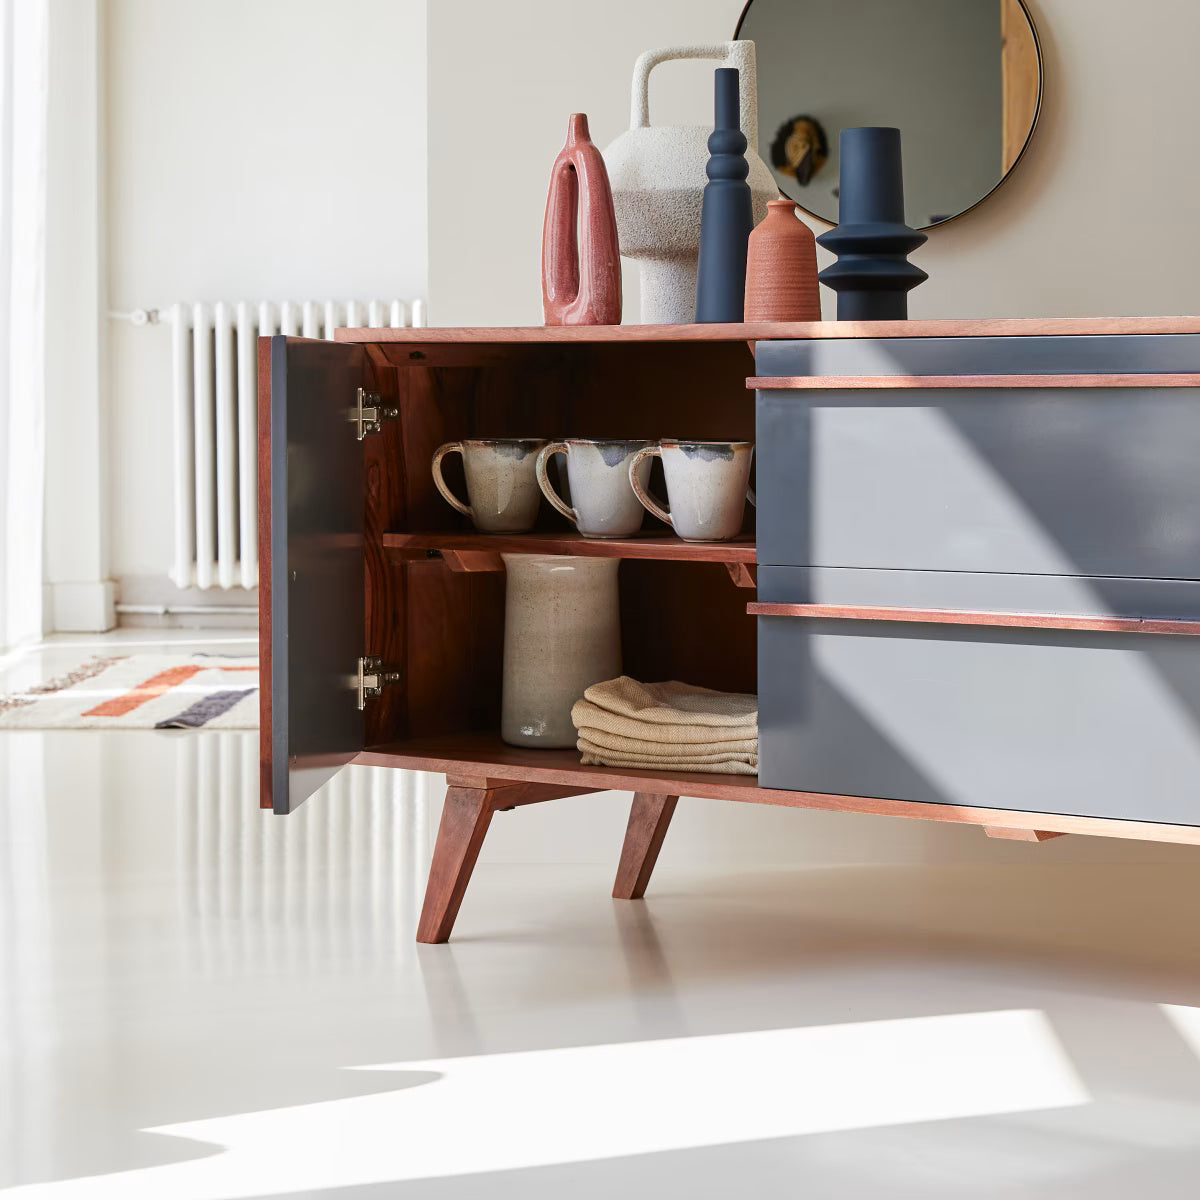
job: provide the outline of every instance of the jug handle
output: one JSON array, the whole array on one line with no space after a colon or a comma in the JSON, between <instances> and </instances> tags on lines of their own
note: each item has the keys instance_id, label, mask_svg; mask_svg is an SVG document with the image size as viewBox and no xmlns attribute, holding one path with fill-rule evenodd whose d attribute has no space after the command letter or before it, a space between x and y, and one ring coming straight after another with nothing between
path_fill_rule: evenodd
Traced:
<instances>
[{"instance_id":1,"label":"jug handle","mask_svg":"<svg viewBox=\"0 0 1200 1200\"><path fill-rule=\"evenodd\" d=\"M757 146L757 132L756 59L754 42L746 40L671 47L647 51L640 55L635 64L631 92L631 128L649 127L649 76L654 67L668 61L684 59L716 60L725 66L736 67L741 73L740 101L742 130L752 147Z\"/></svg>"}]
</instances>

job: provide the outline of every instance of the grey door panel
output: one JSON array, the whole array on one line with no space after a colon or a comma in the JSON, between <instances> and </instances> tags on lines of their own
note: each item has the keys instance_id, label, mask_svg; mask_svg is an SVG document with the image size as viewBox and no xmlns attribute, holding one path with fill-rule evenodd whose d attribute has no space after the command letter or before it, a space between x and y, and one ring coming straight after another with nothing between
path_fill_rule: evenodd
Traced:
<instances>
[{"instance_id":1,"label":"grey door panel","mask_svg":"<svg viewBox=\"0 0 1200 1200\"><path fill-rule=\"evenodd\" d=\"M271 669L262 682L271 692L271 728L264 740L263 782L276 813L289 813L355 756L364 744L363 721L351 679L365 644L363 537L363 453L348 416L362 378L366 351L360 346L278 337L271 340L269 551L261 568L270 578L270 608L264 615L264 658L269 657Z\"/></svg>"}]
</instances>

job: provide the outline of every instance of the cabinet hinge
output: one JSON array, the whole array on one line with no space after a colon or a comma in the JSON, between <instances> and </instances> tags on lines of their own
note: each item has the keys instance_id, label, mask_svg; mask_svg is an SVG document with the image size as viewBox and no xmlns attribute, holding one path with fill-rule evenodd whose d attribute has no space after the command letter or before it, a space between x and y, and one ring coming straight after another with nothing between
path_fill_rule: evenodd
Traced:
<instances>
[{"instance_id":1,"label":"cabinet hinge","mask_svg":"<svg viewBox=\"0 0 1200 1200\"><path fill-rule=\"evenodd\" d=\"M381 397L378 393L368 392L360 386L357 390L355 407L349 412L349 419L355 426L357 440L362 441L368 433L380 433L382 420L397 419L400 411L397 407L385 407L380 404Z\"/></svg>"},{"instance_id":2,"label":"cabinet hinge","mask_svg":"<svg viewBox=\"0 0 1200 1200\"><path fill-rule=\"evenodd\" d=\"M363 656L358 659L357 678L358 706L359 710L365 709L366 698L380 696L385 686L401 682L402 676L401 669L394 667L384 667L381 657Z\"/></svg>"}]
</instances>

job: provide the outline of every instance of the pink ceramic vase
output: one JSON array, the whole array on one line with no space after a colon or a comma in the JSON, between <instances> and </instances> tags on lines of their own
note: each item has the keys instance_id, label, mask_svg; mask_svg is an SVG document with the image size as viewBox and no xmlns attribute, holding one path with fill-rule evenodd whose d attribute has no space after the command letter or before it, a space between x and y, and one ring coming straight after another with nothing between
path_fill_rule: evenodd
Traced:
<instances>
[{"instance_id":1,"label":"pink ceramic vase","mask_svg":"<svg viewBox=\"0 0 1200 1200\"><path fill-rule=\"evenodd\" d=\"M613 199L604 159L590 139L586 114L574 114L570 116L567 140L552 169L543 234L542 259L544 317L546 325L620 324L622 315L621 264Z\"/></svg>"},{"instance_id":2,"label":"pink ceramic vase","mask_svg":"<svg viewBox=\"0 0 1200 1200\"><path fill-rule=\"evenodd\" d=\"M769 203L767 216L751 233L748 246L744 321L820 321L821 315L814 233L796 216L796 206L789 200L777 199Z\"/></svg>"}]
</instances>

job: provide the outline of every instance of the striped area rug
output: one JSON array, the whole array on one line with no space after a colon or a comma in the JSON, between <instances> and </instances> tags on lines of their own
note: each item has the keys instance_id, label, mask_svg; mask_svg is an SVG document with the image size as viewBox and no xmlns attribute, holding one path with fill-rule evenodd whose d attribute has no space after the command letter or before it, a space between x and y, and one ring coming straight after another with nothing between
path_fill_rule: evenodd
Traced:
<instances>
[{"instance_id":1,"label":"striped area rug","mask_svg":"<svg viewBox=\"0 0 1200 1200\"><path fill-rule=\"evenodd\" d=\"M199 654L181 655L136 655L92 657L72 670L19 691L0 696L0 729L204 729L249 730L258 728L258 663L256 657L237 658Z\"/></svg>"}]
</instances>

